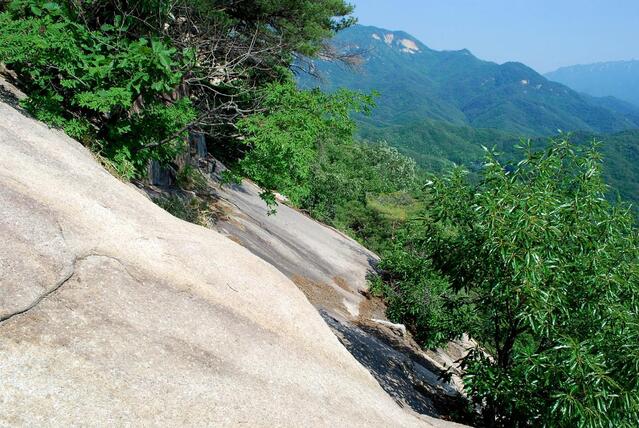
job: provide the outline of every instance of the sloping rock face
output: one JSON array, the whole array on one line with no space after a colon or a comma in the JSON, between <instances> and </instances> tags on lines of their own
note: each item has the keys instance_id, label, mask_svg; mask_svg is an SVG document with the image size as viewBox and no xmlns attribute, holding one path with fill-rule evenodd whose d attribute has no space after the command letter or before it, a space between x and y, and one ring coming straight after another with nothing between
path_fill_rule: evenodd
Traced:
<instances>
[{"instance_id":1,"label":"sloping rock face","mask_svg":"<svg viewBox=\"0 0 639 428\"><path fill-rule=\"evenodd\" d=\"M472 344L467 341L452 343L446 349L424 352L406 332L405 327L392 324L386 320L384 303L368 294L367 276L374 271L378 256L344 234L317 221L284 203L278 204L276 215L271 215L260 195L261 189L247 179L238 185L221 185L221 174L226 168L218 161L210 161L203 164L201 170L207 172L210 192L218 213L222 213L212 227L237 242L277 268L294 282L318 310L328 325L343 344L360 363L366 367L388 394L402 406L411 408L418 413L436 417L445 417L458 412L464 405L460 396L463 388L456 361ZM454 374L450 382L442 380L441 376L450 367ZM146 188L152 197L155 189Z\"/></svg>"},{"instance_id":2,"label":"sloping rock face","mask_svg":"<svg viewBox=\"0 0 639 428\"><path fill-rule=\"evenodd\" d=\"M261 189L253 183L245 179L241 185L219 185L224 166L217 162L212 175L216 196L219 200L218 205L226 205L223 209L227 214L214 225L217 230L240 243L252 252L272 264L294 281L306 294L310 301L316 306L346 318L358 317L365 298L362 293L368 289L367 275L374 271L374 266L379 260L378 256L344 234L317 221L282 203L278 204L276 214L270 215L265 203L260 197Z\"/></svg>"},{"instance_id":3,"label":"sloping rock face","mask_svg":"<svg viewBox=\"0 0 639 428\"><path fill-rule=\"evenodd\" d=\"M347 352L298 288L278 270L219 233L178 220L156 206L132 186L120 182L107 173L80 144L0 102L0 425L34 426L92 425L233 426L441 426L447 423L413 414L398 407L366 370Z\"/></svg>"}]
</instances>

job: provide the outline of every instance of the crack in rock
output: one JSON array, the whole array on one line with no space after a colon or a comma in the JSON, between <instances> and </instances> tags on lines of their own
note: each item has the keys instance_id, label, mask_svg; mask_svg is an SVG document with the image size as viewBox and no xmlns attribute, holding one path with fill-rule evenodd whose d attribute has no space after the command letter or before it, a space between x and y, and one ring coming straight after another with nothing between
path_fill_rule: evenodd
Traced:
<instances>
[{"instance_id":1,"label":"crack in rock","mask_svg":"<svg viewBox=\"0 0 639 428\"><path fill-rule=\"evenodd\" d=\"M102 257L113 260L120 264L128 275L132 277L135 281L142 282L132 274L127 266L120 260L116 257L95 253L90 253L85 255L74 258L68 271L53 287L47 290L40 295L30 304L23 308L0 317L0 326L5 322L16 316L23 314L38 306L41 302L61 288L65 284L74 276L78 262L84 261L91 257Z\"/></svg>"},{"instance_id":2,"label":"crack in rock","mask_svg":"<svg viewBox=\"0 0 639 428\"><path fill-rule=\"evenodd\" d=\"M68 272L64 275L62 279L57 282L53 287L47 290L36 298L33 302L24 308L5 315L0 318L0 324L5 322L18 315L24 314L34 308L47 297L56 291L72 278L75 272L75 265L79 259L74 259Z\"/></svg>"}]
</instances>

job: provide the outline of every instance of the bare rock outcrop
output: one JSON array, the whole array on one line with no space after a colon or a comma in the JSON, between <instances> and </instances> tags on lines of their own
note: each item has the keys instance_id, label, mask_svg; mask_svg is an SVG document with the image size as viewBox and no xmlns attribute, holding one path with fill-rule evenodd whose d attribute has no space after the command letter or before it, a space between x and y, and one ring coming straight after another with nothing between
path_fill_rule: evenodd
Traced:
<instances>
[{"instance_id":1,"label":"bare rock outcrop","mask_svg":"<svg viewBox=\"0 0 639 428\"><path fill-rule=\"evenodd\" d=\"M0 104L0 425L36 426L91 425L198 426L438 426L448 423L417 415L399 407L360 364L345 349L295 284L277 269L219 233L178 220L156 206L132 186L120 182L107 173L80 144L26 116L6 104Z\"/></svg>"},{"instance_id":2,"label":"bare rock outcrop","mask_svg":"<svg viewBox=\"0 0 639 428\"><path fill-rule=\"evenodd\" d=\"M272 264L296 283L314 305L346 318L360 316L360 306L366 298L361 294L368 289L367 275L374 271L374 266L379 260L378 256L341 232L317 221L295 209L282 203L277 206L277 214L271 215L260 195L262 191L258 186L246 179L239 185L219 185L221 179L220 174L225 168L217 161L212 176L212 182L217 197L227 215L214 225L217 230L238 242L255 254Z\"/></svg>"},{"instance_id":3,"label":"bare rock outcrop","mask_svg":"<svg viewBox=\"0 0 639 428\"><path fill-rule=\"evenodd\" d=\"M386 308L383 302L369 293L367 277L374 272L378 256L341 232L317 221L286 203L286 199L280 196L276 215L271 215L260 195L262 190L248 179L239 184L221 184L224 167L220 162L210 159L200 159L200 169L207 177L207 187L200 192L213 202L216 219L208 225L237 242L278 269L294 282L318 310L335 335L359 362L366 367L388 394L402 406L410 408L421 414L443 418L458 415L465 406L463 399L463 386L457 360L473 345L466 341L451 342L447 349L424 352L403 325L391 323L385 317ZM153 198L173 190L165 188L142 186ZM450 380L443 380L449 369L453 371Z\"/></svg>"}]
</instances>

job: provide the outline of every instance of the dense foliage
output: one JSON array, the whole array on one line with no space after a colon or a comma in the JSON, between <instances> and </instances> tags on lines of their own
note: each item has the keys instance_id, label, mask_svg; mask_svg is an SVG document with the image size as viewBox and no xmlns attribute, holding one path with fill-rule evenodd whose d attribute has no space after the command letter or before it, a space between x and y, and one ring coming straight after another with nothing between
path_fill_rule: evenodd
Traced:
<instances>
[{"instance_id":1,"label":"dense foliage","mask_svg":"<svg viewBox=\"0 0 639 428\"><path fill-rule=\"evenodd\" d=\"M272 141L267 150L254 130L255 123L265 120L275 123L277 111L293 112L286 103L295 97L320 105L329 99L317 92L301 93L291 85L289 68L295 55L316 55L322 52L325 39L353 22L350 6L342 0L263 0L243 1L215 0L209 1L121 0L76 2L72 1L12 0L0 4L0 60L17 76L16 83L29 95L24 105L38 118L61 129L99 152L125 179L142 176L151 158L167 164L184 150L187 134L193 131L208 134L212 145L240 141L245 137L249 150L236 150L234 161L246 156L243 172L255 174L260 181L271 181L279 186L288 180L287 172L301 169L299 163L309 139L317 139L327 128L308 128L305 142L295 147L275 147L291 141L283 137ZM270 168L278 162L277 155L292 149L301 149L283 160L291 164ZM343 116L346 109L336 100L329 103ZM278 97L278 93L288 93L289 97ZM343 126L353 126L347 120Z\"/></svg>"},{"instance_id":2,"label":"dense foliage","mask_svg":"<svg viewBox=\"0 0 639 428\"><path fill-rule=\"evenodd\" d=\"M312 169L308 195L301 202L300 206L316 218L348 233L374 250L383 248L399 226L414 209L417 204L413 197L418 181L418 173L413 160L403 155L393 148L384 143L359 142L348 144L324 144Z\"/></svg>"},{"instance_id":3,"label":"dense foliage","mask_svg":"<svg viewBox=\"0 0 639 428\"><path fill-rule=\"evenodd\" d=\"M563 139L555 141L543 152L529 148L524 159L516 164L503 164L491 153L477 184L471 184L461 170L436 180L430 188L424 212L408 226L402 240L384 256L385 282L377 281L376 288L388 298L390 315L397 321L405 321L427 346L468 333L482 345L464 360L466 389L474 402L482 409L481 423L490 426L634 426L639 418L639 306L638 235L631 212L622 205L612 204L604 197L606 190L601 171L601 157L595 147L579 150Z\"/></svg>"},{"instance_id":4,"label":"dense foliage","mask_svg":"<svg viewBox=\"0 0 639 428\"><path fill-rule=\"evenodd\" d=\"M278 39L277 43L282 45L281 53L295 53L308 56L314 56L323 49L325 40L331 37L338 31L351 25L355 22L354 18L349 16L354 8L342 0L265 0L239 1L220 0L212 2L219 8L223 9L225 13L241 25L260 30L264 36L270 33L270 37Z\"/></svg>"},{"instance_id":5,"label":"dense foliage","mask_svg":"<svg viewBox=\"0 0 639 428\"><path fill-rule=\"evenodd\" d=\"M352 145L355 126L348 114L352 111L364 111L369 109L372 101L369 97L346 91L340 91L331 95L325 94L317 90L304 91L298 90L293 81L267 85L262 92L262 101L263 111L241 120L238 124L239 131L246 137L242 142L251 149L239 162L240 171L260 184L265 191L264 196L273 203L270 191L277 190L285 194L296 205L311 192L312 180L310 176L321 152L331 145Z\"/></svg>"},{"instance_id":6,"label":"dense foliage","mask_svg":"<svg viewBox=\"0 0 639 428\"><path fill-rule=\"evenodd\" d=\"M495 147L507 160L516 160L519 155L518 146L520 138L514 134L494 129L478 129L465 126L458 126L440 121L426 119L402 125L376 126L368 123L368 120L360 120L358 124L358 133L365 139L383 139L396 147L403 153L416 160L418 166L433 173L442 173L457 165L462 165L475 175L481 167L482 146ZM604 141L600 149L603 156L603 175L606 183L610 185L609 198L614 201L617 193L626 201L633 203L635 210L639 204L639 130L629 130L617 133L604 135L580 131L571 134L571 141L578 146L586 146L594 139ZM533 147L543 149L548 143L548 137L532 138Z\"/></svg>"},{"instance_id":7,"label":"dense foliage","mask_svg":"<svg viewBox=\"0 0 639 428\"><path fill-rule=\"evenodd\" d=\"M83 25L73 9L58 3L16 0L9 4L7 12L0 14L0 59L20 76L20 83L29 95L26 106L36 117L54 126L62 128L70 135L102 152L114 161L120 173L130 177L152 157L165 161L174 157L183 145L182 129L196 116L188 98L172 99L168 96L181 80L180 69L187 58L157 38L131 38L126 33L131 23L119 17L95 30ZM149 150L149 145L164 140L169 140L155 150Z\"/></svg>"}]
</instances>

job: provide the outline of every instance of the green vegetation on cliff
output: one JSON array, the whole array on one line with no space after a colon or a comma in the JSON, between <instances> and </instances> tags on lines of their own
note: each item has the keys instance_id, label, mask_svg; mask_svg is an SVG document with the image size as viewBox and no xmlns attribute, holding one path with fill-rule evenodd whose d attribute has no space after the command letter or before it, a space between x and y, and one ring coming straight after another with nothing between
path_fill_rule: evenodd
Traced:
<instances>
[{"instance_id":1,"label":"green vegetation on cliff","mask_svg":"<svg viewBox=\"0 0 639 428\"><path fill-rule=\"evenodd\" d=\"M254 157L272 156L262 164L270 166L278 149L266 153L255 135L243 140L264 111L274 112L273 102L286 103L287 98L275 99L272 94L291 90L289 67L295 55L315 55L322 51L324 39L354 22L348 16L352 8L341 0L302 1L255 0L248 2L214 0L209 2L149 0L96 2L14 0L0 3L0 61L17 75L16 83L29 95L24 105L35 117L63 130L102 155L126 179L143 176L150 158L168 164L186 148L185 140L190 131L210 135L210 145L234 144L234 160L248 159L244 166ZM314 92L305 93L293 89L298 97L327 104L330 97ZM266 171L259 179L266 185L287 168ZM297 170L296 156L283 157L293 171ZM303 150L302 145L278 150ZM316 128L307 130L311 134L322 130ZM273 145L287 142L278 139Z\"/></svg>"}]
</instances>

